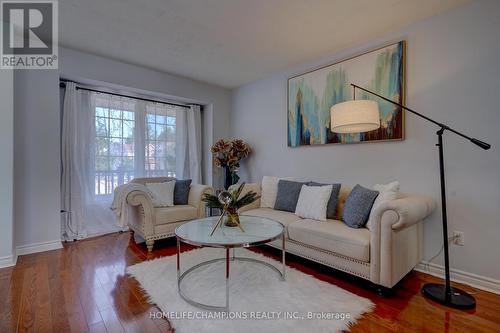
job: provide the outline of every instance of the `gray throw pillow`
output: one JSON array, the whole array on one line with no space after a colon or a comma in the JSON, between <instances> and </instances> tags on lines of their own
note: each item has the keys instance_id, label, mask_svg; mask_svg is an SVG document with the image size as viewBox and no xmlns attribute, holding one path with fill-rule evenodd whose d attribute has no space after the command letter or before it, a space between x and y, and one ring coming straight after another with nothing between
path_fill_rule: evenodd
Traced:
<instances>
[{"instance_id":1,"label":"gray throw pillow","mask_svg":"<svg viewBox=\"0 0 500 333\"><path fill-rule=\"evenodd\" d=\"M328 203L327 207L326 216L329 219L335 219L336 215L336 207L338 202L338 198L341 187L341 184L324 184L311 181L306 185L311 186L319 186L332 185L332 190Z\"/></svg>"},{"instance_id":2,"label":"gray throw pillow","mask_svg":"<svg viewBox=\"0 0 500 333\"><path fill-rule=\"evenodd\" d=\"M185 180L176 180L174 190L174 205L184 205L188 204L188 199L189 195L190 187L192 181L191 179L187 179Z\"/></svg>"},{"instance_id":3,"label":"gray throw pillow","mask_svg":"<svg viewBox=\"0 0 500 333\"><path fill-rule=\"evenodd\" d=\"M295 212L296 207L299 197L302 186L307 183L286 180L280 179L278 183L278 189L274 209L279 210L291 212Z\"/></svg>"},{"instance_id":4,"label":"gray throw pillow","mask_svg":"<svg viewBox=\"0 0 500 333\"><path fill-rule=\"evenodd\" d=\"M343 214L343 220L349 227L356 228L360 228L364 227L367 222L374 202L379 193L378 191L371 190L363 187L358 184L354 187L346 200L344 207Z\"/></svg>"}]
</instances>

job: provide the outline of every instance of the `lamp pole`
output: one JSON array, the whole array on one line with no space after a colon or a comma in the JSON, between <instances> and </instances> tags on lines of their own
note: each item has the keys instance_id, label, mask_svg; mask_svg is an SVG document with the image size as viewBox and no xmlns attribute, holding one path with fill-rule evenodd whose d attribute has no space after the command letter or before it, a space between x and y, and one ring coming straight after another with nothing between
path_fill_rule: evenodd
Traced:
<instances>
[{"instance_id":1,"label":"lamp pole","mask_svg":"<svg viewBox=\"0 0 500 333\"><path fill-rule=\"evenodd\" d=\"M426 116L376 93L354 84L351 84L355 91L356 88L378 97L382 99L414 114L438 126L439 130L436 132L438 139L437 143L439 154L440 180L442 212L442 218L443 240L445 268L445 285L432 283L425 284L422 288L422 292L426 297L446 306L465 309L470 308L474 308L476 304L474 297L464 291L457 288L451 287L450 279L449 258L448 233L447 218L444 161L443 133L447 130L456 134L470 141L485 150L492 148L489 144L474 138L468 136Z\"/></svg>"}]
</instances>

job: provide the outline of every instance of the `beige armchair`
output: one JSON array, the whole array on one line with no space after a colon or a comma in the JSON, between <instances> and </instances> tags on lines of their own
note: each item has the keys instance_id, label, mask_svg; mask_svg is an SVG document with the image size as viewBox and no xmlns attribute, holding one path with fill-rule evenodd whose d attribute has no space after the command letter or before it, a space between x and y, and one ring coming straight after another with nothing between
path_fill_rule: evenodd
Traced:
<instances>
[{"instance_id":1,"label":"beige armchair","mask_svg":"<svg viewBox=\"0 0 500 333\"><path fill-rule=\"evenodd\" d=\"M194 219L205 217L205 205L201 200L204 193L212 193L212 188L206 185L192 184L190 188L189 196L187 205L177 205L170 207L154 207L152 201L150 194L146 191L136 190L131 191L126 198L128 205L129 226L132 231L142 237L146 242L148 252L152 251L155 240L166 238L174 236L175 228L185 222ZM149 178L137 178L131 181L131 183L145 184L148 183L163 182L176 179L171 177L151 177Z\"/></svg>"}]
</instances>

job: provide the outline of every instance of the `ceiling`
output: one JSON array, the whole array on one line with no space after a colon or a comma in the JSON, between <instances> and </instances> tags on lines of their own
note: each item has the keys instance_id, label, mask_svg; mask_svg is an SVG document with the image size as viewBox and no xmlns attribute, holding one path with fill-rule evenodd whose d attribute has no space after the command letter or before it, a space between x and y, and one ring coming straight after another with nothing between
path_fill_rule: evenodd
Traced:
<instances>
[{"instance_id":1,"label":"ceiling","mask_svg":"<svg viewBox=\"0 0 500 333\"><path fill-rule=\"evenodd\" d=\"M59 0L60 22L60 44L67 47L230 88L234 88L296 64L322 57L333 52L365 42L401 28L413 22L468 2L468 0L140 0Z\"/></svg>"}]
</instances>

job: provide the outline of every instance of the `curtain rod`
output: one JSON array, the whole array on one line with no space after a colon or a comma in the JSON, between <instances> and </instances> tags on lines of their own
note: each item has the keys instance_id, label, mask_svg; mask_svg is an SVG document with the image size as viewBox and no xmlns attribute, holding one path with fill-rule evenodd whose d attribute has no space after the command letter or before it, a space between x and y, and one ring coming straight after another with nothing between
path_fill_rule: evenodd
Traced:
<instances>
[{"instance_id":1,"label":"curtain rod","mask_svg":"<svg viewBox=\"0 0 500 333\"><path fill-rule=\"evenodd\" d=\"M128 95L121 94L109 92L105 91L77 86L76 89L79 90L83 90L92 92L101 93L117 96L122 97L135 99L150 102L165 104L185 108L190 108L190 106L189 105L173 103L164 101L145 98ZM66 82L72 82L78 85L78 83L73 81L65 80L60 80L60 85L61 89L66 87Z\"/></svg>"}]
</instances>

